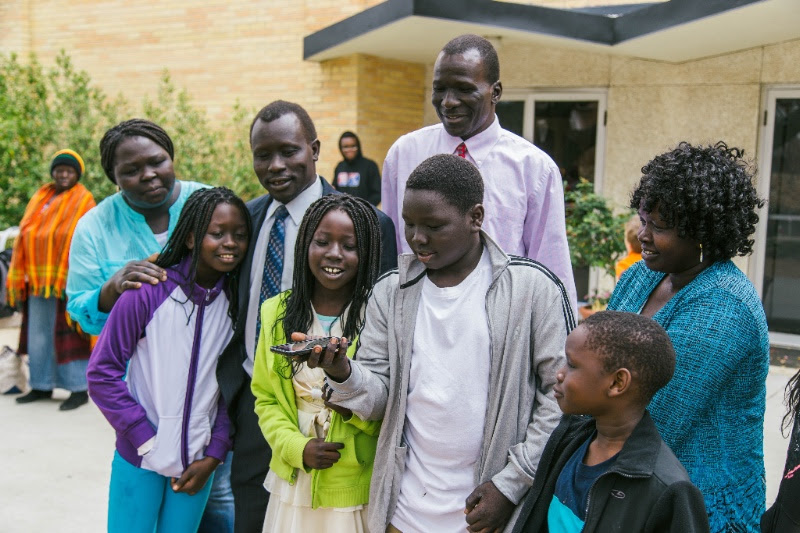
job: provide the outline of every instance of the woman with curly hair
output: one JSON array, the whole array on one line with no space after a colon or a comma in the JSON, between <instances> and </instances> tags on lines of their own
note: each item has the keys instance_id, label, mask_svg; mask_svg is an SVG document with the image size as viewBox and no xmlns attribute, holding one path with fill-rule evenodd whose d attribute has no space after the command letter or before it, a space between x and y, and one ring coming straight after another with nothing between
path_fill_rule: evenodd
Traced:
<instances>
[{"instance_id":1,"label":"woman with curly hair","mask_svg":"<svg viewBox=\"0 0 800 533\"><path fill-rule=\"evenodd\" d=\"M684 142L673 150L658 156L642 168L642 177L632 194L630 207L638 209L641 225L638 235L644 259L624 273L613 294L608 309L642 313L665 327L675 347L677 362L673 380L655 395L648 408L665 442L670 446L704 496L712 532L756 532L765 506L765 484L763 454L763 430L769 345L765 313L753 284L731 261L734 256L751 254L758 208L764 205L752 185L752 174L741 150L722 144L696 147Z\"/></svg>"}]
</instances>

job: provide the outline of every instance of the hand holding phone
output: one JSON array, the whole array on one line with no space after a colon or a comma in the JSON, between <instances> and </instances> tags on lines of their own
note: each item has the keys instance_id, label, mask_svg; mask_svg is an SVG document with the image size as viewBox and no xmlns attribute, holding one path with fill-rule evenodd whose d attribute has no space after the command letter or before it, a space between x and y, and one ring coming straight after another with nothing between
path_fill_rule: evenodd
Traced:
<instances>
[{"instance_id":1,"label":"hand holding phone","mask_svg":"<svg viewBox=\"0 0 800 533\"><path fill-rule=\"evenodd\" d=\"M323 348L329 344L331 337L309 337L298 341L273 346L269 349L275 353L285 356L293 361L304 362L309 358L314 348L318 346Z\"/></svg>"},{"instance_id":2,"label":"hand holding phone","mask_svg":"<svg viewBox=\"0 0 800 533\"><path fill-rule=\"evenodd\" d=\"M306 362L309 368L314 368L318 367L323 369L329 377L339 382L345 381L349 377L351 372L349 359L347 355L347 350L349 346L349 340L343 337L332 337L327 339L327 343L324 347L318 344L312 347L311 354L307 357ZM301 333L296 332L291 335L293 341L298 342L307 341L310 338ZM316 339L321 341L324 339Z\"/></svg>"}]
</instances>

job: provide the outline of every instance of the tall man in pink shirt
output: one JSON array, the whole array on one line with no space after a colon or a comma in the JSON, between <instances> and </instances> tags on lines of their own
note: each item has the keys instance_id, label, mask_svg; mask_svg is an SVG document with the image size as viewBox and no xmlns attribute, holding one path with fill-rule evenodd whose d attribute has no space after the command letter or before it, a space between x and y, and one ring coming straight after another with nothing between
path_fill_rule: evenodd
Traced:
<instances>
[{"instance_id":1,"label":"tall man in pink shirt","mask_svg":"<svg viewBox=\"0 0 800 533\"><path fill-rule=\"evenodd\" d=\"M382 209L395 223L398 250L403 254L411 251L403 236L404 226L401 214L406 182L410 174L422 161L435 154L450 153L462 156L477 166L484 178L486 215L483 228L508 254L524 256L540 262L560 278L568 293L574 311L577 300L566 235L562 179L558 167L547 154L526 140L502 128L495 114L495 107L502 94L497 53L487 40L476 35L462 35L448 42L438 56L434 66L432 96L432 102L441 124L425 127L400 137L389 150L383 166L382 193Z\"/></svg>"}]
</instances>

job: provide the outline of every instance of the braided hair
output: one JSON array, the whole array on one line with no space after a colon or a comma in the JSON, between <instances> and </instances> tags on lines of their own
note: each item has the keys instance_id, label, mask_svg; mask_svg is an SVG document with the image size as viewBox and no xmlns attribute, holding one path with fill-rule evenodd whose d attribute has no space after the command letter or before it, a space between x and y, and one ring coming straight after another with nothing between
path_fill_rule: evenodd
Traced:
<instances>
[{"instance_id":1,"label":"braided hair","mask_svg":"<svg viewBox=\"0 0 800 533\"><path fill-rule=\"evenodd\" d=\"M115 153L118 146L124 139L131 137L146 137L164 149L174 162L174 147L171 139L164 129L152 122L144 119L132 119L122 122L111 128L105 133L100 143L101 165L107 177L115 184L117 183L114 175Z\"/></svg>"},{"instance_id":2,"label":"braided hair","mask_svg":"<svg viewBox=\"0 0 800 533\"><path fill-rule=\"evenodd\" d=\"M308 251L316 231L322 219L329 211L338 210L345 212L352 221L356 238L356 249L359 259L353 292L347 316L338 316L343 323L342 331L344 338L353 339L363 327L363 311L378 274L381 252L380 226L375 208L368 201L346 194L330 194L315 201L307 210L300 225L295 246L295 256L292 291L285 297L285 309L274 325L275 331L282 325L285 336L288 340L292 332L307 332L311 327L314 315L311 303L316 280L309 269Z\"/></svg>"},{"instance_id":3,"label":"braided hair","mask_svg":"<svg viewBox=\"0 0 800 533\"><path fill-rule=\"evenodd\" d=\"M216 207L221 204L229 204L239 209L245 221L247 234L249 242L252 232L251 220L244 202L229 189L225 187L199 189L190 195L183 208L174 230L155 263L163 269L178 264L186 255L191 255L191 262L188 277L184 282L185 294L191 294L196 280L197 266L201 248L199 244L207 230ZM224 288L230 304L228 314L232 318L234 329L238 316L238 283L241 267L241 263L230 272L225 274L228 278ZM196 244L191 251L185 243L190 234L194 235Z\"/></svg>"}]
</instances>

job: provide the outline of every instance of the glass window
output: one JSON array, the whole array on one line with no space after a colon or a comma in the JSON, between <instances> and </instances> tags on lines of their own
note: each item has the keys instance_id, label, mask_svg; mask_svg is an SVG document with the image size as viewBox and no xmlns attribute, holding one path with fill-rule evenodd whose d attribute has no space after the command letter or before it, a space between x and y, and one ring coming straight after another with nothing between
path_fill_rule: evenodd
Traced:
<instances>
[{"instance_id":1,"label":"glass window","mask_svg":"<svg viewBox=\"0 0 800 533\"><path fill-rule=\"evenodd\" d=\"M599 102L595 100L585 101L545 101L536 99L534 110L533 143L549 154L558 166L568 189L572 187L582 178L594 183L597 137L597 127ZM590 267L573 266L573 273L578 300L583 301L590 291Z\"/></svg>"},{"instance_id":2,"label":"glass window","mask_svg":"<svg viewBox=\"0 0 800 533\"><path fill-rule=\"evenodd\" d=\"M762 292L764 306L770 330L781 333L800 334L800 141L800 98L777 98L775 102L773 139L768 207L766 244Z\"/></svg>"},{"instance_id":3,"label":"glass window","mask_svg":"<svg viewBox=\"0 0 800 533\"><path fill-rule=\"evenodd\" d=\"M496 112L500 124L503 128L524 138L524 121L525 101L500 101L496 106Z\"/></svg>"}]
</instances>

